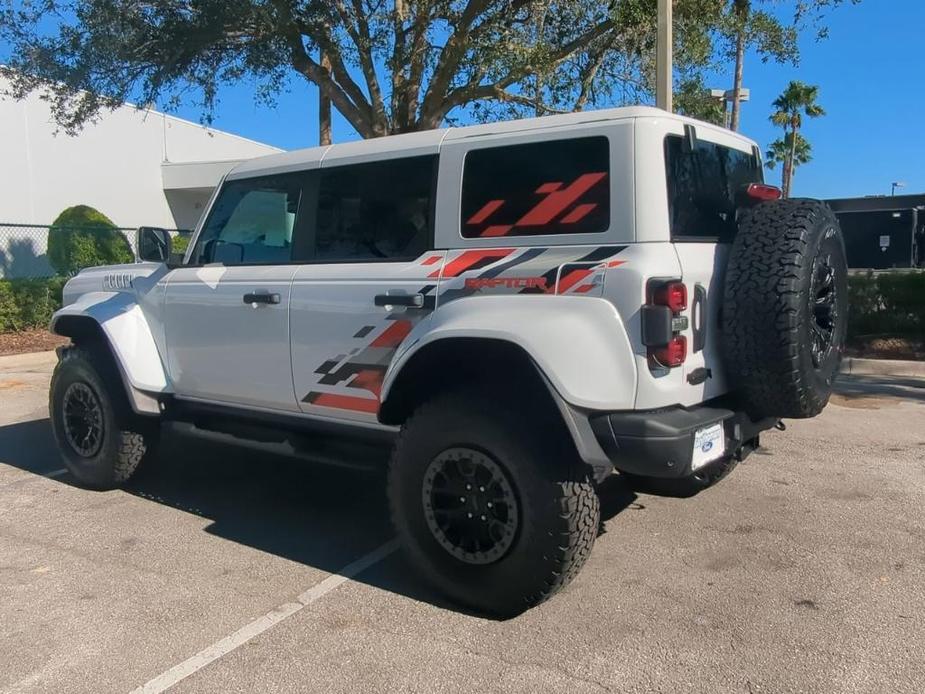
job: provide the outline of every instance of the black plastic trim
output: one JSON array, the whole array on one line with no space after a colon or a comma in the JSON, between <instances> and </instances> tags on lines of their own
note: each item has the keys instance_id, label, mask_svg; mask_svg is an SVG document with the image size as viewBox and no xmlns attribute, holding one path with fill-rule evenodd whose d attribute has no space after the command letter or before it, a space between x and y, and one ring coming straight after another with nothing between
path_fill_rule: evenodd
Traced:
<instances>
[{"instance_id":1,"label":"black plastic trim","mask_svg":"<svg viewBox=\"0 0 925 694\"><path fill-rule=\"evenodd\" d=\"M647 347L667 345L673 337L672 312L668 306L647 305L641 307L642 329L642 342Z\"/></svg>"},{"instance_id":2,"label":"black plastic trim","mask_svg":"<svg viewBox=\"0 0 925 694\"><path fill-rule=\"evenodd\" d=\"M223 405L218 403L210 403L173 398L167 404L165 418L171 420L205 424L203 420L211 417L238 422L248 425L261 425L269 430L306 433L347 439L360 440L391 445L398 433L398 428L361 427L354 423L322 419L298 413L274 412Z\"/></svg>"},{"instance_id":3,"label":"black plastic trim","mask_svg":"<svg viewBox=\"0 0 925 694\"><path fill-rule=\"evenodd\" d=\"M591 427L601 447L618 470L642 476L670 478L686 477L692 474L691 467L694 437L697 430L712 424L722 423L725 431L727 457L743 459L753 450L759 433L774 426L778 421L775 417L753 422L744 412L726 407L722 403L708 404L689 408L678 406L655 410L606 413L590 418Z\"/></svg>"}]
</instances>

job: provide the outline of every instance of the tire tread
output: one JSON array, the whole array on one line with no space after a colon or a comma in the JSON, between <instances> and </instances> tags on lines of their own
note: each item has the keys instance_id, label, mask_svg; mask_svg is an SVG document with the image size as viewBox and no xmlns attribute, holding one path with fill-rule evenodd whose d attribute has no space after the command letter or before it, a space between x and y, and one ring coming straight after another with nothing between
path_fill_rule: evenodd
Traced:
<instances>
[{"instance_id":1,"label":"tire tread","mask_svg":"<svg viewBox=\"0 0 925 694\"><path fill-rule=\"evenodd\" d=\"M834 214L823 202L805 199L787 199L761 204L743 212L731 251L726 275L722 318L725 360L732 382L741 390L752 416L803 418L816 416L828 402L829 392L822 392L812 383L800 352L801 303L806 301L802 283L806 272L811 271L813 244L820 229L838 224Z\"/></svg>"},{"instance_id":2,"label":"tire tread","mask_svg":"<svg viewBox=\"0 0 925 694\"><path fill-rule=\"evenodd\" d=\"M559 493L551 502L557 505L558 528L551 534L547 552L543 556L545 566L540 588L526 591L522 594L522 605L512 613L518 613L542 603L570 583L580 571L590 555L600 527L600 505L598 496L588 470L580 460L575 459L571 464L564 465L558 485ZM478 411L486 408L486 402L491 402L492 410L509 422L516 423L531 419L531 415L515 409L503 400L489 397L483 389L471 387L438 395L418 407L405 423L397 439L389 463L387 484L389 509L393 525L401 532L401 515L398 511L398 481L403 450L407 443L407 434L416 427L416 422L427 419L449 407L470 407ZM548 434L553 427L535 425L537 431L543 430ZM556 441L550 441L551 450L560 450ZM502 608L495 611L500 613L506 611Z\"/></svg>"},{"instance_id":3,"label":"tire tread","mask_svg":"<svg viewBox=\"0 0 925 694\"><path fill-rule=\"evenodd\" d=\"M103 383L106 390L106 394L111 400L118 427L116 434L119 438L112 464L111 481L103 484L82 480L86 484L97 487L119 486L125 483L133 476L147 456L153 451L157 437L132 411L119 376L110 360L101 354L98 346L71 345L63 349L52 376L51 391L54 392L56 382L63 370L69 367L71 362L78 360L87 362ZM49 405L50 417L54 418L54 401L50 398Z\"/></svg>"}]
</instances>

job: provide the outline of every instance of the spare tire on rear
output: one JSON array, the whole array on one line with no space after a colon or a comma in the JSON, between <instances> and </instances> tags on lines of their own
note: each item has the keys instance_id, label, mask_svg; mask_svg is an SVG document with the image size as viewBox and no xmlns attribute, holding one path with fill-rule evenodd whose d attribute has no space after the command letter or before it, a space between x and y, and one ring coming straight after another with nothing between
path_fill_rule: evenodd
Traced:
<instances>
[{"instance_id":1,"label":"spare tire on rear","mask_svg":"<svg viewBox=\"0 0 925 694\"><path fill-rule=\"evenodd\" d=\"M807 418L819 414L828 402L841 360L847 329L847 268L844 244L837 219L829 207L818 200L790 199L762 203L744 211L740 216L738 232L730 250L724 287L723 328L724 358L731 384L744 400L745 408L754 417Z\"/></svg>"}]
</instances>

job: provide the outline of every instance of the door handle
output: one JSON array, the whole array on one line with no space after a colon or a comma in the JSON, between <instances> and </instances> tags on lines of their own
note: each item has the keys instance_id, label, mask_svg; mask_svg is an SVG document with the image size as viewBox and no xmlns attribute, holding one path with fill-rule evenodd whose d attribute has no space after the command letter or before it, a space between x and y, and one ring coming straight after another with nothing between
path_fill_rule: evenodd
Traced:
<instances>
[{"instance_id":1,"label":"door handle","mask_svg":"<svg viewBox=\"0 0 925 694\"><path fill-rule=\"evenodd\" d=\"M414 294L383 294L375 295L373 303L377 306L403 306L417 308L423 307L424 303L424 294L416 293Z\"/></svg>"},{"instance_id":2,"label":"door handle","mask_svg":"<svg viewBox=\"0 0 925 694\"><path fill-rule=\"evenodd\" d=\"M243 303L253 305L262 304L273 305L280 304L281 299L279 293L259 292L255 292L251 293L243 294Z\"/></svg>"}]
</instances>

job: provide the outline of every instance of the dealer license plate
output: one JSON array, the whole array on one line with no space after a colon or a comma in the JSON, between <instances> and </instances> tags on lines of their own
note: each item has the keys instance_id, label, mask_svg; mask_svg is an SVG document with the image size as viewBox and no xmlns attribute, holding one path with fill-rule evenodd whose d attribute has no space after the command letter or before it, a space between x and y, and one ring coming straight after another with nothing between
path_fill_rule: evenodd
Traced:
<instances>
[{"instance_id":1,"label":"dealer license plate","mask_svg":"<svg viewBox=\"0 0 925 694\"><path fill-rule=\"evenodd\" d=\"M692 461L692 471L695 471L709 463L723 457L725 453L725 439L723 426L720 422L698 430L695 434Z\"/></svg>"}]
</instances>

